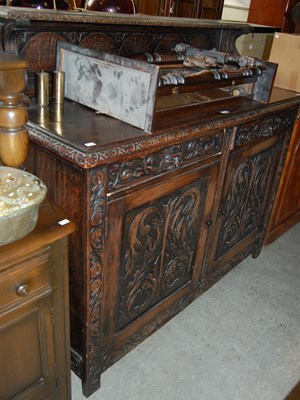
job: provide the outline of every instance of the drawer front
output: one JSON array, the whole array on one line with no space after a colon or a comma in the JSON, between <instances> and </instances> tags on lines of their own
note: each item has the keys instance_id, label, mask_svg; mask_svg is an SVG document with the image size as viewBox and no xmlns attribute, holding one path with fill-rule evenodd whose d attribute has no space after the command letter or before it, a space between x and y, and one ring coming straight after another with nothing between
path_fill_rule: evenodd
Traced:
<instances>
[{"instance_id":1,"label":"drawer front","mask_svg":"<svg viewBox=\"0 0 300 400\"><path fill-rule=\"evenodd\" d=\"M24 301L28 301L48 292L51 290L51 283L49 261L49 250L47 249L41 253L32 256L19 262L0 274L0 310L14 306Z\"/></svg>"},{"instance_id":2,"label":"drawer front","mask_svg":"<svg viewBox=\"0 0 300 400\"><path fill-rule=\"evenodd\" d=\"M237 127L237 128L234 146L236 148L243 145L253 143L254 140L259 140L271 137L277 134L285 134L289 133L293 126L297 109L293 109L280 112L275 115L273 114L268 117L257 120L243 124Z\"/></svg>"}]
</instances>

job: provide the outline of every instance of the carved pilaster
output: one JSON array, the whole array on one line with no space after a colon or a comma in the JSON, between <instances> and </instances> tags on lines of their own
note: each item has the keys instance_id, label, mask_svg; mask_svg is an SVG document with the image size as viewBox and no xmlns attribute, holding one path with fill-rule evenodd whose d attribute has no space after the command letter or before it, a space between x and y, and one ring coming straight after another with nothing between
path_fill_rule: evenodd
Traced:
<instances>
[{"instance_id":1,"label":"carved pilaster","mask_svg":"<svg viewBox=\"0 0 300 400\"><path fill-rule=\"evenodd\" d=\"M83 393L88 396L100 387L100 377L102 370L101 354L102 338L102 330L101 321L103 312L102 308L103 294L103 259L105 208L104 188L105 186L105 173L101 170L92 170L89 175L90 201L90 215L88 216L90 229L87 240L88 241L87 268L87 282L90 282L86 287L87 292L86 294L88 301L88 307L86 311L88 315L86 320L88 321L86 335L84 357L87 357L88 362L83 364L88 368L82 373L84 381Z\"/></svg>"}]
</instances>

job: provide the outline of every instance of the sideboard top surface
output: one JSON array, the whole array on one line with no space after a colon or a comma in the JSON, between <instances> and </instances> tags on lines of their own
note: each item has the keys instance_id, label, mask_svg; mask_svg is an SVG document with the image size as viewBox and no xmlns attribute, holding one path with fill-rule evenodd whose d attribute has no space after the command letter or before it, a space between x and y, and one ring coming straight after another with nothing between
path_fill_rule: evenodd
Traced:
<instances>
[{"instance_id":1,"label":"sideboard top surface","mask_svg":"<svg viewBox=\"0 0 300 400\"><path fill-rule=\"evenodd\" d=\"M92 110L73 101L65 100L59 119L53 104L49 108L37 107L34 102L29 109L29 132L32 141L39 144L82 168L89 168L119 160L125 157L135 157L145 152L154 151L160 148L197 137L206 135L267 114L276 112L291 106L299 107L300 97L295 92L274 88L269 104L263 104L248 98L233 98L229 103L217 102L210 103L208 108L202 105L192 108L190 112L178 113L171 115L165 115L158 123L158 127L153 133L146 133L142 130L114 118L99 114ZM169 124L176 119L176 124Z\"/></svg>"}]
</instances>

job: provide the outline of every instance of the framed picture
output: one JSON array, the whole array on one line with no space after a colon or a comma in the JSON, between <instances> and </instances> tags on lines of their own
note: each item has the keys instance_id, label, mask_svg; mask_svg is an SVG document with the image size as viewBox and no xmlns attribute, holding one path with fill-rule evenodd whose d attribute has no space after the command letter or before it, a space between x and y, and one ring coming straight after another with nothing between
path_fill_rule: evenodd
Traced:
<instances>
[{"instance_id":1,"label":"framed picture","mask_svg":"<svg viewBox=\"0 0 300 400\"><path fill-rule=\"evenodd\" d=\"M147 132L150 132L152 128L159 71L159 67L145 62L133 60L123 57L115 55L84 48L64 42L58 42L57 51L57 70L65 71L65 97L81 104L142 129Z\"/></svg>"}]
</instances>

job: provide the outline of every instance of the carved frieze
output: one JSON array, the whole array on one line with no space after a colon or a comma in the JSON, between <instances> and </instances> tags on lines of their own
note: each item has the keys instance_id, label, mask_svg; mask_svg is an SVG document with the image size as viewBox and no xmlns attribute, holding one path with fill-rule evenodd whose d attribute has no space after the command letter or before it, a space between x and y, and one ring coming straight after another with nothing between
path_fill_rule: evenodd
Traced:
<instances>
[{"instance_id":1,"label":"carved frieze","mask_svg":"<svg viewBox=\"0 0 300 400\"><path fill-rule=\"evenodd\" d=\"M205 48L211 48L215 46L214 41L214 32L209 30L205 30L201 33L170 34L168 31L159 33L149 33L141 32L137 29L133 32L125 32L114 27L110 30L104 29L102 32L100 26L89 27L92 30L87 30L85 26L78 25L77 27L65 25L61 26L57 25L54 30L46 30L39 25L39 22L27 27L26 31L19 29L18 25L11 24L2 32L2 42L3 50L17 55L21 55L29 61L29 71L38 71L45 70L50 71L55 69L56 49L57 41L64 41L96 50L128 57L141 53L154 52L169 54L178 42L182 42L201 45Z\"/></svg>"},{"instance_id":2,"label":"carved frieze","mask_svg":"<svg viewBox=\"0 0 300 400\"><path fill-rule=\"evenodd\" d=\"M255 139L258 139L270 137L277 133L286 133L292 126L294 119L294 111L286 111L272 116L259 121L255 121L251 123L244 125L239 126L236 133L235 144L236 147L249 142Z\"/></svg>"},{"instance_id":3,"label":"carved frieze","mask_svg":"<svg viewBox=\"0 0 300 400\"><path fill-rule=\"evenodd\" d=\"M163 149L156 153L145 156L145 157L119 163L111 164L108 171L109 179L109 190L114 190L122 186L155 174L158 174L176 169L193 161L202 156L207 156L219 153L222 145L223 133L219 132L213 136L206 138L201 138L186 142Z\"/></svg>"}]
</instances>

